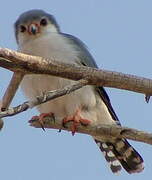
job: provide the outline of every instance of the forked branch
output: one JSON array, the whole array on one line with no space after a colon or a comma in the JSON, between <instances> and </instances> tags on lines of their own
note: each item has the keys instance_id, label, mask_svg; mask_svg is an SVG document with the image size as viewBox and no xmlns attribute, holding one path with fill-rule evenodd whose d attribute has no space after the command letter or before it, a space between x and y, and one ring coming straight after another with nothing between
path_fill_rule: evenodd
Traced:
<instances>
[{"instance_id":1,"label":"forked branch","mask_svg":"<svg viewBox=\"0 0 152 180\"><path fill-rule=\"evenodd\" d=\"M65 95L74 91L86 85L93 85L110 87L129 90L132 91L145 94L148 99L152 93L152 80L150 79L140 77L111 71L101 70L84 66L78 66L59 62L52 59L45 59L41 57L31 56L7 49L0 48L0 66L4 68L8 69L14 72L14 74L9 86L3 98L3 102L2 106L4 111L0 113L0 118L14 115L22 112L28 109L52 99ZM13 108L8 108L10 103L24 75L32 73L39 74L44 74L62 77L78 81L73 84L62 89L61 89L45 93L31 101L26 102L18 106ZM103 136L108 136L112 138L125 138L152 144L152 134L141 131L134 129L124 127L107 125L97 125L91 124L86 127L79 125L76 132L84 133L95 136L99 139ZM62 119L56 119L53 121L52 117L46 117L44 121L44 128L50 128L70 130L69 128L70 122L67 128L62 127ZM35 119L30 121L30 125L37 128L41 128L39 121ZM9 109L5 110L7 108Z\"/></svg>"}]
</instances>

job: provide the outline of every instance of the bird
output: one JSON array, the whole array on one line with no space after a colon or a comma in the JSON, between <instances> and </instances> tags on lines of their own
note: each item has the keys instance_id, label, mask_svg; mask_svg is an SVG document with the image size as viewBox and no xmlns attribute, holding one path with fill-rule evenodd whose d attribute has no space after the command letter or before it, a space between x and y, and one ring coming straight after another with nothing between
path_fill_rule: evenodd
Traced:
<instances>
[{"instance_id":1,"label":"bird","mask_svg":"<svg viewBox=\"0 0 152 180\"><path fill-rule=\"evenodd\" d=\"M25 12L20 15L14 24L15 37L18 47L18 51L29 55L40 56L44 58L53 59L60 62L63 62L80 66L86 66L94 68L98 68L98 67L93 57L84 43L78 38L72 35L68 34L62 32L54 16L40 9L33 9ZM115 125L121 126L120 122L113 108L109 97L104 88L100 86L87 85L85 87L66 95L37 106L37 108L40 113L40 119L42 119L44 114L53 113L55 117L59 117L63 118L63 124L69 121L73 121L73 125L72 132L75 133L75 129L76 123L86 124L93 123L96 125L100 124ZM112 172L117 174L123 167L129 174L141 172L144 168L143 160L139 153L132 147L126 139L117 138L93 137L94 140L103 154ZM66 79L49 75L35 74L25 75L21 83L21 87L28 99L32 99L45 92L62 88L73 83L73 80Z\"/></svg>"}]
</instances>

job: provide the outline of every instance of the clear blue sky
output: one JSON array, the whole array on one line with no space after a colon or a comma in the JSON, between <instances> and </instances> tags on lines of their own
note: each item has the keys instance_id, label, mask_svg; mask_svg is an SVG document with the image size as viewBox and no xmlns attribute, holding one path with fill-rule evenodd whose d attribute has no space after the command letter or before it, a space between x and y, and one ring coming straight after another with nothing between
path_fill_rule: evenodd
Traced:
<instances>
[{"instance_id":1,"label":"clear blue sky","mask_svg":"<svg viewBox=\"0 0 152 180\"><path fill-rule=\"evenodd\" d=\"M152 56L152 0L78 0L74 1L68 0L23 1L15 0L11 2L6 0L1 3L0 17L1 21L0 30L0 46L16 49L16 44L13 29L13 24L18 16L24 11L35 8L43 9L54 15L61 26L62 31L72 34L78 37L86 43L97 62L98 66L105 69L134 74L151 78ZM70 133L65 132L59 133L55 130L48 130L44 133L41 129L29 128L28 121L33 115L37 114L37 110L30 110L19 115L5 119L5 126L0 135L0 179L7 180L51 180L79 180L94 180L128 179L132 180L138 178L138 180L147 179L151 178L152 164L152 146L141 143L131 142L144 158L145 162L145 169L143 173L133 175L129 175L123 171L118 177L111 173L102 155L92 139L88 135L76 134L73 138ZM131 92L114 89L107 89L109 95L115 110L119 117L122 124L126 126L144 130L152 132L152 118L151 111L152 103L146 104L143 95ZM4 69L0 69L0 95L2 96L12 74ZM19 90L12 104L17 105L26 100Z\"/></svg>"}]
</instances>

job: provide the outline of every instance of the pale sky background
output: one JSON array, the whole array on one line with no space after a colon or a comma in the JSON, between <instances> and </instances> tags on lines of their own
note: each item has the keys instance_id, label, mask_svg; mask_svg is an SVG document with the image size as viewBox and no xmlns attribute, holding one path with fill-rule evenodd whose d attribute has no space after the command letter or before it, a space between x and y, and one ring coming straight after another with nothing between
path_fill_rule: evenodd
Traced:
<instances>
[{"instance_id":1,"label":"pale sky background","mask_svg":"<svg viewBox=\"0 0 152 180\"><path fill-rule=\"evenodd\" d=\"M13 29L13 24L21 13L28 10L37 8L42 9L54 15L61 27L62 31L77 36L86 43L97 62L100 68L138 75L151 78L152 56L152 0L59 0L27 1L13 0L15 1L6 0L1 2L0 18L1 22L0 29L0 46L16 49L16 44ZM124 171L118 176L112 174L101 153L91 137L77 133L73 138L69 132L58 133L57 130L48 130L44 132L40 129L31 128L28 124L28 120L34 115L39 114L34 109L15 116L5 119L5 125L3 129L0 133L0 179L5 180L90 180L94 179L97 180L117 180L150 179L152 174L152 146L142 143L130 142L140 153L145 161L145 169L141 174L129 175ZM126 126L152 132L152 102L146 105L143 95L131 92L114 89L107 89L109 95L111 99L114 108L122 124ZM11 73L1 68L0 71L0 95L2 96L11 77ZM12 104L17 105L26 100L19 90Z\"/></svg>"}]
</instances>

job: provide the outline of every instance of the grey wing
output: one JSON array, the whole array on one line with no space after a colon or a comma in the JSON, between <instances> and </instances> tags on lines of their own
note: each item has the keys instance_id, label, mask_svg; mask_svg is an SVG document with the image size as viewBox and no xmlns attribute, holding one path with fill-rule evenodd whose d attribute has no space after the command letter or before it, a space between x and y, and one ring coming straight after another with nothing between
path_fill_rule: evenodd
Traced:
<instances>
[{"instance_id":1,"label":"grey wing","mask_svg":"<svg viewBox=\"0 0 152 180\"><path fill-rule=\"evenodd\" d=\"M79 52L79 56L80 62L77 63L84 65L85 66L87 66L97 68L98 68L98 67L94 59L88 50L86 46L82 41L77 38L73 36L68 34L63 34L62 32L62 34L66 39L67 37L68 42L72 44L77 51ZM109 97L104 88L100 86L99 88L97 85L96 90L99 94L103 101L107 107L109 112L114 120L118 122L116 123L120 125L120 124L119 120L111 104Z\"/></svg>"}]
</instances>

